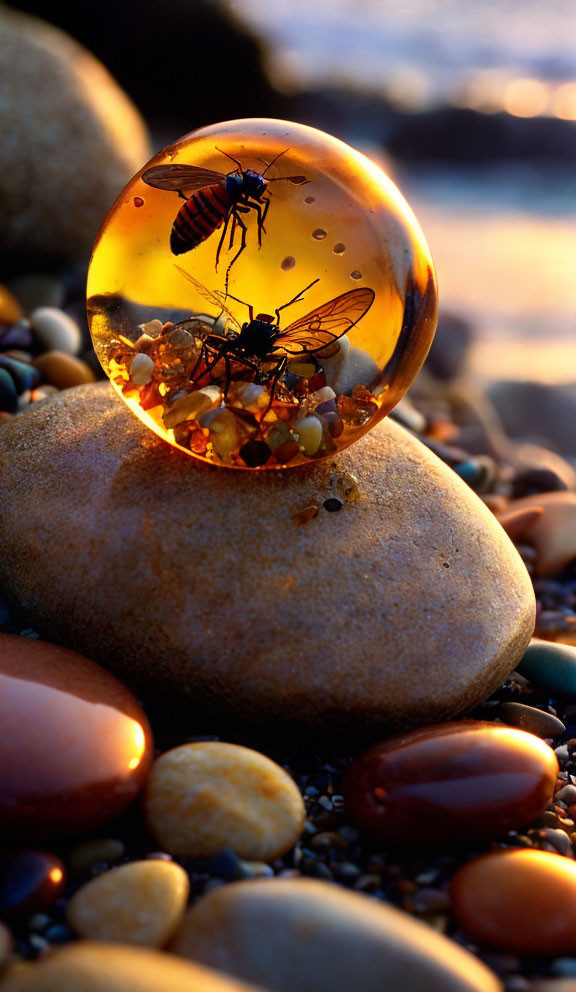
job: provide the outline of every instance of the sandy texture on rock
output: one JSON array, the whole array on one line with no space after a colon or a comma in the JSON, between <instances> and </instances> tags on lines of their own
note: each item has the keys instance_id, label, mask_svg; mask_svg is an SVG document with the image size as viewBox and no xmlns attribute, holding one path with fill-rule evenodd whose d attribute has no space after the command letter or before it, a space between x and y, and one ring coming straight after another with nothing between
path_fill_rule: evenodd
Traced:
<instances>
[{"instance_id":1,"label":"sandy texture on rock","mask_svg":"<svg viewBox=\"0 0 576 992\"><path fill-rule=\"evenodd\" d=\"M514 547L485 506L454 473L404 430L388 419L338 457L288 471L237 472L205 466L166 444L145 429L105 384L73 389L13 420L0 430L0 582L43 635L90 655L147 697L184 700L265 723L286 720L341 730L383 725L402 728L459 714L485 698L515 666L533 633L535 607L531 582ZM332 514L321 508L342 472L353 472L359 479L361 499ZM319 516L300 527L291 522L293 513L313 500L320 501Z\"/></svg>"},{"instance_id":2,"label":"sandy texture on rock","mask_svg":"<svg viewBox=\"0 0 576 992\"><path fill-rule=\"evenodd\" d=\"M37 19L0 7L0 230L2 253L72 258L87 257L105 215L129 178L149 157L147 130L137 110L100 62L67 35Z\"/></svg>"}]
</instances>

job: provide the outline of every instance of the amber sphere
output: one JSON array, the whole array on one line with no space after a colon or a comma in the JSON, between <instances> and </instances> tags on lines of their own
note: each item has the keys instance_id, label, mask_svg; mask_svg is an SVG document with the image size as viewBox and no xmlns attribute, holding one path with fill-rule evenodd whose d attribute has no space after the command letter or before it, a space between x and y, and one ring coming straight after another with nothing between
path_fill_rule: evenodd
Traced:
<instances>
[{"instance_id":1,"label":"amber sphere","mask_svg":"<svg viewBox=\"0 0 576 992\"><path fill-rule=\"evenodd\" d=\"M396 187L374 162L334 137L309 127L284 121L249 119L218 124L193 132L163 150L130 181L108 214L95 245L88 276L88 315L96 352L116 391L147 426L173 445L206 462L241 469L269 469L308 463L350 445L390 412L412 382L426 356L436 326L437 292L431 257L417 221Z\"/></svg>"},{"instance_id":2,"label":"amber sphere","mask_svg":"<svg viewBox=\"0 0 576 992\"><path fill-rule=\"evenodd\" d=\"M537 737L523 731L480 721L461 721L423 728L390 738L366 751L351 766L345 784L346 807L355 822L369 833L388 843L441 846L496 839L510 830L522 827L544 811L552 796L558 770L557 759L552 749Z\"/></svg>"},{"instance_id":3,"label":"amber sphere","mask_svg":"<svg viewBox=\"0 0 576 992\"><path fill-rule=\"evenodd\" d=\"M149 724L137 701L125 686L98 665L73 651L33 639L3 634L0 638L0 839L15 842L73 837L94 830L112 820L134 800L144 783L150 764L153 746Z\"/></svg>"}]
</instances>

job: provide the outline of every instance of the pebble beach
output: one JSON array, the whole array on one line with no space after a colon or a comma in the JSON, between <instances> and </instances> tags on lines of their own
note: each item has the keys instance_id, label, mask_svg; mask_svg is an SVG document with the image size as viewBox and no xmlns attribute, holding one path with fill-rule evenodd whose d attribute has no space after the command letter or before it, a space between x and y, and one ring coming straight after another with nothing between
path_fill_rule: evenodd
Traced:
<instances>
[{"instance_id":1,"label":"pebble beach","mask_svg":"<svg viewBox=\"0 0 576 992\"><path fill-rule=\"evenodd\" d=\"M0 219L0 232L14 254L0 277L0 992L185 992L301 992L404 989L411 992L573 992L576 988L576 478L573 449L561 443L553 412L538 444L509 430L505 396L493 394L471 365L472 335L467 325L442 311L434 346L418 378L388 417L350 448L299 469L235 472L196 463L145 428L110 387L94 353L86 317L86 245L47 191L52 216L32 221L34 264L17 251L26 238L11 215ZM77 84L85 70L57 38L1 11L0 31L27 51L42 50L30 72L55 59L63 96L96 120L103 112ZM99 140L112 148L109 183L125 183L147 157L145 128L124 93L121 105L136 136L128 163L118 134L100 122ZM103 178L89 207L105 216L111 192ZM64 244L65 263L50 254L56 238ZM10 76L10 54L4 45L0 73ZM534 400L526 388L526 419Z\"/></svg>"}]
</instances>

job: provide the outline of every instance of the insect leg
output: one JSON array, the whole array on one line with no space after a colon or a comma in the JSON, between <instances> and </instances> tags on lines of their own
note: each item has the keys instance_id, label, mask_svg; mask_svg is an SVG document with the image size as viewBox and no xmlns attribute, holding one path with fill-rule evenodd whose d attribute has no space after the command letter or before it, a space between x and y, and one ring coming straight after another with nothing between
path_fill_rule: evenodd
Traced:
<instances>
[{"instance_id":1,"label":"insect leg","mask_svg":"<svg viewBox=\"0 0 576 992\"><path fill-rule=\"evenodd\" d=\"M249 320L252 321L253 319L253 306L250 304L248 304L236 297L231 294L227 294L227 299L232 299L247 307L249 314Z\"/></svg>"},{"instance_id":2,"label":"insect leg","mask_svg":"<svg viewBox=\"0 0 576 992\"><path fill-rule=\"evenodd\" d=\"M246 247L247 231L247 227L242 218L238 212L238 207L236 206L233 211L234 216L238 225L241 229L242 233L241 238L241 244L239 249L229 264L226 271L225 288L225 292L227 295L228 287L229 275L232 267ZM241 212L246 212L245 210L241 210Z\"/></svg>"},{"instance_id":3,"label":"insect leg","mask_svg":"<svg viewBox=\"0 0 576 992\"><path fill-rule=\"evenodd\" d=\"M286 367L288 361L287 356L283 355L279 360L275 371L272 377L272 385L270 391L270 398L267 406L262 415L265 416L269 409L273 401L277 384Z\"/></svg>"}]
</instances>

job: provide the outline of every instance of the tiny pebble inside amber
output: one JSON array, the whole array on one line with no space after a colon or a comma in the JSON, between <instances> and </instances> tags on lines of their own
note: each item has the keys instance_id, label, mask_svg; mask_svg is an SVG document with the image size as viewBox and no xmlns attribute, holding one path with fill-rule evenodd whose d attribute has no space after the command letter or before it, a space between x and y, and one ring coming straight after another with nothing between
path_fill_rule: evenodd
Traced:
<instances>
[{"instance_id":1,"label":"tiny pebble inside amber","mask_svg":"<svg viewBox=\"0 0 576 992\"><path fill-rule=\"evenodd\" d=\"M429 251L413 214L394 185L372 161L333 137L306 126L280 121L251 119L204 127L163 150L134 177L112 207L96 242L88 276L88 314L96 352L116 391L145 424L167 441L205 462L252 471L292 466L329 456L358 439L393 408L415 377L425 357L435 329L437 302L435 278Z\"/></svg>"}]
</instances>

